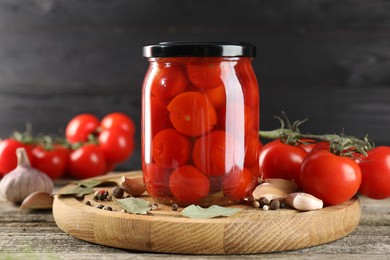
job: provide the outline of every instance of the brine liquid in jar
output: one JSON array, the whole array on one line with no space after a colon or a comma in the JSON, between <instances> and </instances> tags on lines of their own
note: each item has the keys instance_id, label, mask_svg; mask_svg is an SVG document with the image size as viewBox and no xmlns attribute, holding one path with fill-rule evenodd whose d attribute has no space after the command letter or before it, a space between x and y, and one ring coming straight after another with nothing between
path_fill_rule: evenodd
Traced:
<instances>
[{"instance_id":1,"label":"brine liquid in jar","mask_svg":"<svg viewBox=\"0 0 390 260\"><path fill-rule=\"evenodd\" d=\"M176 203L181 206L193 204L204 206L233 204L241 201L250 194L258 182L258 159L260 146L259 135L259 87L251 63L256 51L253 45L241 43L219 43L166 42L144 47L144 56L148 59L150 64L144 80L142 95L142 167L144 180L148 194L160 203L169 204Z\"/></svg>"}]
</instances>

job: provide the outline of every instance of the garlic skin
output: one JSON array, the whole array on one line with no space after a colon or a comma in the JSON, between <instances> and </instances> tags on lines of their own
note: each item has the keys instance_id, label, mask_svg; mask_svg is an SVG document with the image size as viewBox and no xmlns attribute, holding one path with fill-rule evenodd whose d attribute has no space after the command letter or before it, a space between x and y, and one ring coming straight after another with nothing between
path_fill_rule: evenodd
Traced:
<instances>
[{"instance_id":1,"label":"garlic skin","mask_svg":"<svg viewBox=\"0 0 390 260\"><path fill-rule=\"evenodd\" d=\"M50 193L52 193L54 186L52 181L47 175L36 169L31 167L28 158L26 154L25 148L18 148L16 152L18 160L18 164L16 168L4 176L0 183L0 192L7 200L16 204L20 204L27 196L34 192L40 191Z\"/></svg>"}]
</instances>

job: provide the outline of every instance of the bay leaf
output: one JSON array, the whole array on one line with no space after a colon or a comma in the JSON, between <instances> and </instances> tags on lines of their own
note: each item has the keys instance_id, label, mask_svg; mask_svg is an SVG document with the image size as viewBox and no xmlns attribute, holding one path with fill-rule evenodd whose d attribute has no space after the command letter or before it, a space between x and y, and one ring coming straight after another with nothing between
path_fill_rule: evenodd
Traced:
<instances>
[{"instance_id":1,"label":"bay leaf","mask_svg":"<svg viewBox=\"0 0 390 260\"><path fill-rule=\"evenodd\" d=\"M191 205L184 208L181 212L181 214L187 217L195 219L208 219L218 217L226 217L231 216L239 212L241 209L237 208L233 208L223 207L215 205L211 206L208 208L203 208L199 206L195 205Z\"/></svg>"},{"instance_id":2,"label":"bay leaf","mask_svg":"<svg viewBox=\"0 0 390 260\"><path fill-rule=\"evenodd\" d=\"M118 199L114 199L113 197L113 201L124 209L129 213L136 214L140 214L144 215L148 213L151 209L151 206L148 201L147 201L143 199L131 197L132 198Z\"/></svg>"},{"instance_id":3,"label":"bay leaf","mask_svg":"<svg viewBox=\"0 0 390 260\"><path fill-rule=\"evenodd\" d=\"M76 184L80 187L90 188L94 187L103 186L115 186L118 184L114 181L99 180L95 180L91 179L93 180L86 180L73 182Z\"/></svg>"},{"instance_id":4,"label":"bay leaf","mask_svg":"<svg viewBox=\"0 0 390 260\"><path fill-rule=\"evenodd\" d=\"M92 188L88 187L78 187L64 191L60 191L54 194L55 195L86 195L94 193L94 190Z\"/></svg>"}]
</instances>

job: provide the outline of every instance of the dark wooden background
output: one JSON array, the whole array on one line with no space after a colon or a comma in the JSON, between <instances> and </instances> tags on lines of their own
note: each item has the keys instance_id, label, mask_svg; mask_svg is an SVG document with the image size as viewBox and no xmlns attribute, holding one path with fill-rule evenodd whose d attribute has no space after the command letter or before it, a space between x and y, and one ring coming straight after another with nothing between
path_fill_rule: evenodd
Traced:
<instances>
[{"instance_id":1,"label":"dark wooden background","mask_svg":"<svg viewBox=\"0 0 390 260\"><path fill-rule=\"evenodd\" d=\"M311 119L302 130L314 133L339 132L344 128L346 133L359 136L369 133L377 145L390 145L390 1L349 0L345 1L329 0L260 1L256 0L212 0L206 1L184 0L25 0L0 0L0 137L5 138L14 130L24 130L26 122L31 122L35 133L63 133L66 123L76 114L88 112L101 117L112 111L122 111L131 116L137 123L137 138L140 136L140 114L141 86L148 64L141 54L143 45L172 40L232 41L244 41L252 43L258 47L258 55L253 64L261 85L261 130L277 128L278 124L272 117L284 110L293 119ZM140 145L138 141L136 154L127 162L122 165L122 169L140 169Z\"/></svg>"}]
</instances>

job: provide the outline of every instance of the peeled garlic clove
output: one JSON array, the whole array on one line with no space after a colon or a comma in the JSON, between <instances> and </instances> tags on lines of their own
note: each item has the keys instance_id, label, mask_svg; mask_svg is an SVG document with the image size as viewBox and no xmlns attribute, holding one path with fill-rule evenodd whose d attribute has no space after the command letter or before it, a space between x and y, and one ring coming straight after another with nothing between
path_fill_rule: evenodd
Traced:
<instances>
[{"instance_id":1,"label":"peeled garlic clove","mask_svg":"<svg viewBox=\"0 0 390 260\"><path fill-rule=\"evenodd\" d=\"M269 183L263 183L259 185L258 185L252 193L253 198L254 200L258 200L262 197L264 197L268 199L268 201L271 201L273 199L283 200L287 195L284 191Z\"/></svg>"},{"instance_id":2,"label":"peeled garlic clove","mask_svg":"<svg viewBox=\"0 0 390 260\"><path fill-rule=\"evenodd\" d=\"M283 179L277 178L268 178L264 180L265 183L269 183L282 190L287 194L289 194L294 192L297 190L297 186L295 182L292 180Z\"/></svg>"},{"instance_id":3,"label":"peeled garlic clove","mask_svg":"<svg viewBox=\"0 0 390 260\"><path fill-rule=\"evenodd\" d=\"M36 169L31 167L26 153L25 148L18 148L16 152L18 160L18 164L16 168L4 176L0 183L0 191L7 200L17 204L21 203L26 197L32 193L37 191L41 191L51 193L54 187L52 180L45 174Z\"/></svg>"},{"instance_id":4,"label":"peeled garlic clove","mask_svg":"<svg viewBox=\"0 0 390 260\"><path fill-rule=\"evenodd\" d=\"M306 193L292 193L288 195L287 196L285 200L287 204L287 205L298 210L304 211L317 210L323 208L323 201L310 194Z\"/></svg>"},{"instance_id":5,"label":"peeled garlic clove","mask_svg":"<svg viewBox=\"0 0 390 260\"><path fill-rule=\"evenodd\" d=\"M128 194L132 196L137 197L141 195L146 191L145 186L142 177L132 178L127 178L124 176L123 175L120 179L119 184L120 187Z\"/></svg>"},{"instance_id":6,"label":"peeled garlic clove","mask_svg":"<svg viewBox=\"0 0 390 260\"><path fill-rule=\"evenodd\" d=\"M34 192L24 199L20 207L20 209L50 209L52 208L53 200L54 200L50 193L44 192Z\"/></svg>"}]
</instances>

